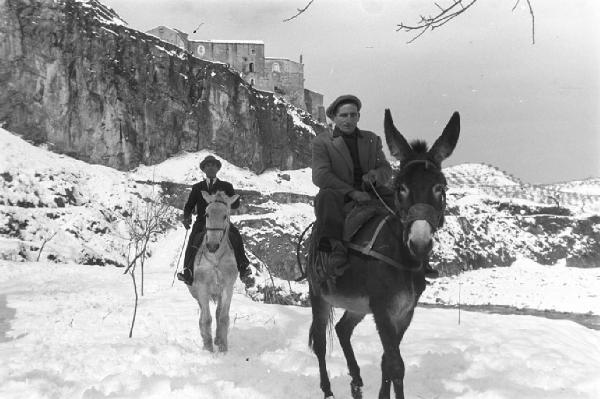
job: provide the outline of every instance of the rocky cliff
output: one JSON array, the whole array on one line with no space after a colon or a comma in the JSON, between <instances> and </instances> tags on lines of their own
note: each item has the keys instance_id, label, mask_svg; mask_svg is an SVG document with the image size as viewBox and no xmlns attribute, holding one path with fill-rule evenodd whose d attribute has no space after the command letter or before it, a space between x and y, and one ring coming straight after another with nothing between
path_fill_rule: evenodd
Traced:
<instances>
[{"instance_id":1,"label":"rocky cliff","mask_svg":"<svg viewBox=\"0 0 600 399\"><path fill-rule=\"evenodd\" d=\"M226 65L199 60L183 50L144 33L128 28L115 12L95 0L0 0L0 122L7 129L35 142L48 142L54 151L65 153L88 162L101 164L124 170L142 164L154 164L182 151L209 149L236 164L260 172L270 167L290 169L306 166L310 158L309 143L312 136L324 128L306 113L276 99L270 94L254 90Z\"/></svg>"}]
</instances>

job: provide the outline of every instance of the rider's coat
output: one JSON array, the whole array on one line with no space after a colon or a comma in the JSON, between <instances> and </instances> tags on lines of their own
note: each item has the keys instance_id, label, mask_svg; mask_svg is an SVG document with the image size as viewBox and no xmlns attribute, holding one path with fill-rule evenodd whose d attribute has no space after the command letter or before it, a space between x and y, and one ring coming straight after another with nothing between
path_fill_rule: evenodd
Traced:
<instances>
[{"instance_id":1,"label":"rider's coat","mask_svg":"<svg viewBox=\"0 0 600 399\"><path fill-rule=\"evenodd\" d=\"M333 189L345 195L354 190L353 184L354 180L354 169L350 151L338 129L334 129L334 132L323 132L313 140L312 149L312 182L321 189ZM356 129L359 161L363 174L375 169L377 173L377 186L384 186L390 178L392 172L391 167L383 152L381 138L371 131Z\"/></svg>"}]
</instances>

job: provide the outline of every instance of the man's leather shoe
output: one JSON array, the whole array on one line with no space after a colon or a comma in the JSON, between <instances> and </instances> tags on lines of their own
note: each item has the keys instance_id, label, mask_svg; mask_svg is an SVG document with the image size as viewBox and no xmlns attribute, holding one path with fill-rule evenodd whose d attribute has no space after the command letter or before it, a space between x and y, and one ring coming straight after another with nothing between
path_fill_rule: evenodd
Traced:
<instances>
[{"instance_id":1,"label":"man's leather shoe","mask_svg":"<svg viewBox=\"0 0 600 399\"><path fill-rule=\"evenodd\" d=\"M246 267L245 269L239 270L239 277L241 281L245 284L246 288L250 288L254 286L255 284L255 279L251 276L252 272L250 268Z\"/></svg>"},{"instance_id":2,"label":"man's leather shoe","mask_svg":"<svg viewBox=\"0 0 600 399\"><path fill-rule=\"evenodd\" d=\"M181 281L182 281L186 284L191 286L193 283L193 274L191 270L187 268L184 268L182 272L177 273L177 278Z\"/></svg>"}]
</instances>

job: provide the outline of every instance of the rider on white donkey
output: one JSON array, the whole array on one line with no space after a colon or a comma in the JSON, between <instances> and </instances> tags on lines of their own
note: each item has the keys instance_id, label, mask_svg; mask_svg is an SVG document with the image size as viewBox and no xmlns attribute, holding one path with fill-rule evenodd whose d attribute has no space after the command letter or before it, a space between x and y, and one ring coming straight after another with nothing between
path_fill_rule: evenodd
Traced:
<instances>
[{"instance_id":1,"label":"rider on white donkey","mask_svg":"<svg viewBox=\"0 0 600 399\"><path fill-rule=\"evenodd\" d=\"M312 145L312 182L321 189L315 198L316 230L319 255L328 274L334 276L342 273L347 259L347 250L342 241L346 209L351 202L360 203L370 202L378 197L373 192L373 187L388 206L394 207L394 193L386 186L392 174L392 169L383 152L381 138L372 132L359 129L357 125L360 118L361 101L355 95L342 95L332 102L326 110L326 115L336 124L333 132L324 132L315 138ZM438 277L438 272L431 268L428 262L424 262L425 275L430 278Z\"/></svg>"},{"instance_id":2,"label":"rider on white donkey","mask_svg":"<svg viewBox=\"0 0 600 399\"><path fill-rule=\"evenodd\" d=\"M206 178L192 186L192 190L184 207L183 219L183 223L186 229L189 229L192 221L192 212L195 208L197 216L190 235L184 258L184 268L182 272L177 274L178 279L190 286L193 282L193 262L198 249L201 245L205 232L205 212L207 204L202 195L202 191L213 194L220 190L230 197L235 195L235 191L231 183L218 179L216 176L221 167L221 162L212 155L209 155L200 162L200 168L204 173ZM231 223L229 230L229 239L233 248L241 282L242 281L248 287L254 285L254 280L251 276L251 270L249 267L249 261L246 256L241 235L238 229ZM233 210L239 207L239 199L230 205Z\"/></svg>"}]
</instances>

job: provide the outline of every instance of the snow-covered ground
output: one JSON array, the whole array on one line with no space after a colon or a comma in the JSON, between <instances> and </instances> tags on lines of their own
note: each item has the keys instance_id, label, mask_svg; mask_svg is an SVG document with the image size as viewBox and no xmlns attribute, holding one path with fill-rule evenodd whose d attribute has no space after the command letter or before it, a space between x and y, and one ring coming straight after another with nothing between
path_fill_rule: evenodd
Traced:
<instances>
[{"instance_id":1,"label":"snow-covered ground","mask_svg":"<svg viewBox=\"0 0 600 399\"><path fill-rule=\"evenodd\" d=\"M275 398L321 398L316 358L307 347L307 335L311 317L309 308L261 304L248 300L238 282L231 309L230 351L225 355L203 352L199 334L197 306L181 282L172 285L173 273L183 230L176 230L155 245L153 256L146 268L145 296L141 298L133 338L127 338L133 309L133 292L130 278L117 268L48 263L0 261L0 397L5 398ZM406 367L406 395L413 398L566 398L600 398L600 331L592 330L570 321L552 320L531 316L497 315L462 312L460 325L455 310L417 308L413 322L401 345ZM372 318L366 318L355 331L353 343L365 383L364 394L366 398L376 397L380 381L381 347ZM335 339L327 357L333 389L338 398L349 397L349 380L343 355Z\"/></svg>"},{"instance_id":2,"label":"snow-covered ground","mask_svg":"<svg viewBox=\"0 0 600 399\"><path fill-rule=\"evenodd\" d=\"M509 267L499 267L467 271L454 278L444 277L434 280L421 297L421 303L455 305L459 303L467 305L494 305L509 306L521 309L533 309L537 310L600 315L600 268L579 269L565 266L564 261L552 266L544 266L527 259L519 259Z\"/></svg>"}]
</instances>

